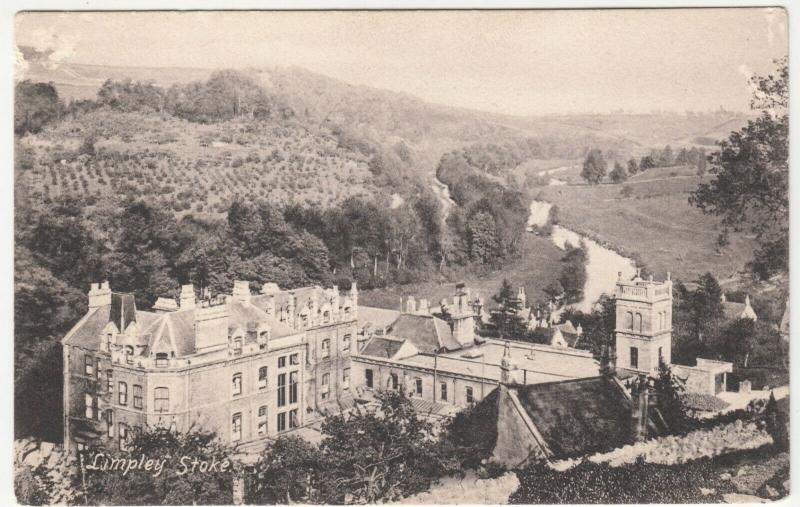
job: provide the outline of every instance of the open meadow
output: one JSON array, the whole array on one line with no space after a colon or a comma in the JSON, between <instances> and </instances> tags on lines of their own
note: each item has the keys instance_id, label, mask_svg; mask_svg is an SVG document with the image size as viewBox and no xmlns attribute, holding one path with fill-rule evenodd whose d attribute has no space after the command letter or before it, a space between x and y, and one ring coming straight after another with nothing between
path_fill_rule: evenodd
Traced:
<instances>
[{"instance_id":1,"label":"open meadow","mask_svg":"<svg viewBox=\"0 0 800 507\"><path fill-rule=\"evenodd\" d=\"M597 240L627 256L639 259L650 269L660 274L671 271L674 278L689 281L706 272L711 272L722 281L735 277L752 257L753 240L742 235L731 235L729 246L717 252L718 221L715 217L705 215L688 203L689 194L704 178L670 167L649 170L634 177L624 184L543 186L534 197L551 202L558 206L558 218L562 225ZM627 198L622 192L625 187L630 188Z\"/></svg>"}]
</instances>

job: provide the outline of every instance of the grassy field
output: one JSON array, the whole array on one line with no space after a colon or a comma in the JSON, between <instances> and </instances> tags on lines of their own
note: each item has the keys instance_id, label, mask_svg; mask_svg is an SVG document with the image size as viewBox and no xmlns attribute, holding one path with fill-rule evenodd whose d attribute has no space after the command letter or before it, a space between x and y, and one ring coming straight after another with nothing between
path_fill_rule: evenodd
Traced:
<instances>
[{"instance_id":1,"label":"grassy field","mask_svg":"<svg viewBox=\"0 0 800 507\"><path fill-rule=\"evenodd\" d=\"M718 233L716 218L704 215L697 209L688 204L689 193L704 179L677 168L661 168L638 175L623 185L602 184L597 186L577 185L542 187L535 197L552 202L558 206L561 224L610 246L626 256L635 256L662 277L666 271L672 271L674 279L691 280L708 271L721 280L729 279L742 269L752 255L753 240L739 235L731 237L731 244L719 253L715 252ZM631 197L624 197L620 194L624 186L631 187Z\"/></svg>"},{"instance_id":2,"label":"grassy field","mask_svg":"<svg viewBox=\"0 0 800 507\"><path fill-rule=\"evenodd\" d=\"M470 288L473 294L480 293L489 306L494 306L491 296L497 293L505 277L515 286L525 286L528 301L544 300L542 289L556 279L560 272L560 260L564 253L547 238L539 237L532 234L525 234L520 258L512 262L501 270L493 271L480 275L465 273L460 279L456 273L449 278L443 276L426 282L362 291L359 302L364 305L398 310L401 296L413 295L417 298L427 298L431 305L437 305L441 299L446 297L452 299L456 281L464 281Z\"/></svg>"}]
</instances>

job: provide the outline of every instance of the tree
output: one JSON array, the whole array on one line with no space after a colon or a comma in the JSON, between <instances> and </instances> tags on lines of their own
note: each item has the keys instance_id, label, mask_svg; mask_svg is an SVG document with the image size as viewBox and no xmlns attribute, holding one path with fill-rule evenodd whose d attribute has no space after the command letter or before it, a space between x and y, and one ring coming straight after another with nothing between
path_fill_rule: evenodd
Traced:
<instances>
[{"instance_id":1,"label":"tree","mask_svg":"<svg viewBox=\"0 0 800 507\"><path fill-rule=\"evenodd\" d=\"M578 302L582 299L587 276L586 267L588 253L584 244L582 242L579 246L573 247L566 244L566 252L564 256L561 260L562 263L561 272L558 279L564 290L564 298L566 303L574 303Z\"/></svg>"},{"instance_id":2,"label":"tree","mask_svg":"<svg viewBox=\"0 0 800 507\"><path fill-rule=\"evenodd\" d=\"M14 96L14 132L18 135L23 135L27 133L38 133L46 124L59 117L61 106L56 88L53 83L33 83L27 79L16 84Z\"/></svg>"},{"instance_id":3,"label":"tree","mask_svg":"<svg viewBox=\"0 0 800 507\"><path fill-rule=\"evenodd\" d=\"M522 309L522 302L516 295L510 282L505 278L498 293L492 297L499 307L491 313L490 319L493 326L497 331L500 337L504 339L520 339L524 338L527 331L525 323L519 313Z\"/></svg>"},{"instance_id":4,"label":"tree","mask_svg":"<svg viewBox=\"0 0 800 507\"><path fill-rule=\"evenodd\" d=\"M474 214L469 220L467 224L467 229L470 258L474 261L481 263L490 263L496 258L498 247L498 243L495 232L496 228L494 217L488 212L481 211Z\"/></svg>"},{"instance_id":5,"label":"tree","mask_svg":"<svg viewBox=\"0 0 800 507\"><path fill-rule=\"evenodd\" d=\"M402 391L382 391L375 394L380 406L376 409L356 408L355 412L326 416L321 428L323 439L318 447L295 437L280 438L266 447L257 464L253 491L247 500L259 503L368 504L389 502L428 489L431 483L446 474L456 472L456 458L447 454L436 438L432 423L420 417Z\"/></svg>"},{"instance_id":6,"label":"tree","mask_svg":"<svg viewBox=\"0 0 800 507\"><path fill-rule=\"evenodd\" d=\"M75 487L85 495L85 503L93 505L181 505L192 502L198 505L229 504L233 502L233 477L241 472L241 466L230 458L233 450L219 442L215 433L193 428L183 434L161 426L133 429L127 451L112 450L99 447L82 453L85 475L77 474ZM104 458L116 458L138 460L142 457L165 460L162 471L156 475L155 470L134 469L124 473L125 468L112 470L94 469L88 465L101 464ZM213 470L201 471L200 462L217 463Z\"/></svg>"},{"instance_id":7,"label":"tree","mask_svg":"<svg viewBox=\"0 0 800 507\"><path fill-rule=\"evenodd\" d=\"M727 140L718 143L719 150L711 155L711 173L715 178L707 183L701 183L689 198L689 202L707 214L719 217L724 231L737 231L748 230L755 234L759 246L750 265L754 273L762 278L766 278L777 272L786 272L788 268L788 236L789 214L788 177L788 60L784 58L776 61L777 73L766 77L756 77L753 81L757 88L752 106L761 109L761 115L747 124L742 130L732 133Z\"/></svg>"},{"instance_id":8,"label":"tree","mask_svg":"<svg viewBox=\"0 0 800 507\"><path fill-rule=\"evenodd\" d=\"M687 408L684 399L685 387L680 379L673 374L670 366L664 362L663 358L659 358L659 368L658 375L654 380L654 391L656 395L658 409L668 426L671 432L681 432L686 428L687 420Z\"/></svg>"},{"instance_id":9,"label":"tree","mask_svg":"<svg viewBox=\"0 0 800 507\"><path fill-rule=\"evenodd\" d=\"M764 413L767 432L770 434L777 449L783 451L789 449L789 442L788 419L787 414L780 409L774 396L774 392L771 392Z\"/></svg>"},{"instance_id":10,"label":"tree","mask_svg":"<svg viewBox=\"0 0 800 507\"><path fill-rule=\"evenodd\" d=\"M246 493L246 503L264 505L302 503L319 503L314 489L324 478L327 468L322 454L318 448L300 437L292 435L284 436L268 442L255 467L252 487Z\"/></svg>"},{"instance_id":11,"label":"tree","mask_svg":"<svg viewBox=\"0 0 800 507\"><path fill-rule=\"evenodd\" d=\"M627 180L628 176L628 172L626 170L619 162L614 162L614 168L609 175L612 182L616 184L622 183Z\"/></svg>"},{"instance_id":12,"label":"tree","mask_svg":"<svg viewBox=\"0 0 800 507\"><path fill-rule=\"evenodd\" d=\"M601 182L606 175L607 165L603 155L602 150L595 148L589 151L583 164L583 168L580 176L590 184L597 184Z\"/></svg>"},{"instance_id":13,"label":"tree","mask_svg":"<svg viewBox=\"0 0 800 507\"><path fill-rule=\"evenodd\" d=\"M630 176L632 176L639 172L639 165L635 159L633 158L632 158L628 160L627 165L627 169Z\"/></svg>"},{"instance_id":14,"label":"tree","mask_svg":"<svg viewBox=\"0 0 800 507\"><path fill-rule=\"evenodd\" d=\"M656 163L652 156L646 155L641 158L639 165L640 170L643 171L656 167Z\"/></svg>"}]
</instances>

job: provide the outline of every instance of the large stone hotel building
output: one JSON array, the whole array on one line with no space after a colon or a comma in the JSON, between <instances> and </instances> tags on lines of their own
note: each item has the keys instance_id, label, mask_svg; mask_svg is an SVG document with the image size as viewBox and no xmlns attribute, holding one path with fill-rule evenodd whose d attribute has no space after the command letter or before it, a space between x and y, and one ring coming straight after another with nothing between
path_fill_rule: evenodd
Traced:
<instances>
[{"instance_id":1,"label":"large stone hotel building","mask_svg":"<svg viewBox=\"0 0 800 507\"><path fill-rule=\"evenodd\" d=\"M183 286L179 301L159 299L152 311L137 310L133 295L113 292L107 282L91 286L88 312L63 339L64 369L64 428L66 448L74 451L99 440L124 448L132 427L158 424L184 431L194 425L215 430L223 440L244 445L307 425L329 410L339 410L352 404L349 357L355 347L358 292L355 283L346 295L335 288L308 287L284 292L273 284L265 284L260 294L252 296L248 282L236 282L231 295L197 300L193 286Z\"/></svg>"}]
</instances>

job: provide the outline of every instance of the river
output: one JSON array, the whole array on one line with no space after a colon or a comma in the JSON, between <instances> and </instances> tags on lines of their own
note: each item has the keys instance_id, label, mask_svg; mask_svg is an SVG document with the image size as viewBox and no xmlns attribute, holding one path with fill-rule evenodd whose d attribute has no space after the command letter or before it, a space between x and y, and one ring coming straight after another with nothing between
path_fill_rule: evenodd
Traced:
<instances>
[{"instance_id":1,"label":"river","mask_svg":"<svg viewBox=\"0 0 800 507\"><path fill-rule=\"evenodd\" d=\"M619 271L628 280L636 274L636 268L634 263L631 259L624 257L616 252L600 245L596 242L562 226L556 225L552 227L551 239L558 248L565 249L565 244L578 245L582 239L586 245L588 256L586 268L587 278L584 290L584 298L578 303L571 306L584 312L588 312L603 293L613 293ZM528 221L528 227L545 225L551 208L553 204L541 201L533 201L530 206L530 213Z\"/></svg>"}]
</instances>

